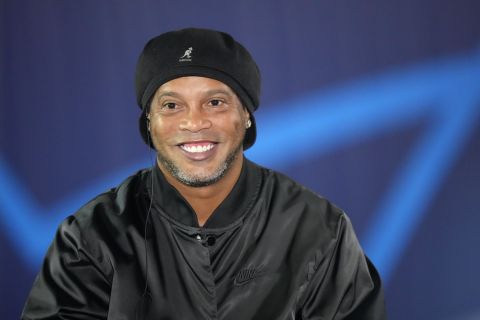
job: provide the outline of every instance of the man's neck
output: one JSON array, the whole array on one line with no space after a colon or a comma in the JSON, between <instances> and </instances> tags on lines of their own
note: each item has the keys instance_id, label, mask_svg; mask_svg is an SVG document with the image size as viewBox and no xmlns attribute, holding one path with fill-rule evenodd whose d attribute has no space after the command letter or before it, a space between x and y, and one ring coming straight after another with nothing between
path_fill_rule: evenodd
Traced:
<instances>
[{"instance_id":1,"label":"man's neck","mask_svg":"<svg viewBox=\"0 0 480 320\"><path fill-rule=\"evenodd\" d=\"M243 153L240 153L236 158L224 176L218 181L210 185L202 187L196 187L188 186L180 182L160 166L160 169L163 173L166 179L185 199L190 205L196 214L199 226L203 226L208 219L213 213L216 208L222 203L232 190L238 179L242 170L243 158Z\"/></svg>"}]
</instances>

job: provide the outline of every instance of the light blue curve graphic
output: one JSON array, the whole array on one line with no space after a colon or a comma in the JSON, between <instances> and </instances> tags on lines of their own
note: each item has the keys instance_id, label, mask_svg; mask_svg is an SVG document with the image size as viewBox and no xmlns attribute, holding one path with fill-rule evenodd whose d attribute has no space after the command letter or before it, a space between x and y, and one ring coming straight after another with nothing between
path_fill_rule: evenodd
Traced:
<instances>
[{"instance_id":1,"label":"light blue curve graphic","mask_svg":"<svg viewBox=\"0 0 480 320\"><path fill-rule=\"evenodd\" d=\"M124 179L141 168L150 166L150 160L135 164L126 168L122 168L110 175L82 190L58 202L49 208L42 208L37 205L30 192L13 174L4 159L0 156L0 222L2 226L2 231L7 234L15 248L32 268L37 269L42 259L59 223L67 216L75 212L78 208L96 195L105 191L110 187L117 185Z\"/></svg>"},{"instance_id":2,"label":"light blue curve graphic","mask_svg":"<svg viewBox=\"0 0 480 320\"><path fill-rule=\"evenodd\" d=\"M437 110L438 114L434 114L435 121L429 131L418 141L413 150L408 161L401 167L389 190L380 205L374 218L366 232L366 236L363 242L366 252L370 254L380 271L384 280L389 280L394 270L423 216L427 213L426 208L440 187L442 181L464 146L478 121L480 110L478 106L480 100L478 96L466 95L453 99L447 97Z\"/></svg>"},{"instance_id":3,"label":"light blue curve graphic","mask_svg":"<svg viewBox=\"0 0 480 320\"><path fill-rule=\"evenodd\" d=\"M299 158L325 153L394 128L407 125L420 118L427 118L431 124L412 152L408 161L400 170L381 203L361 241L367 253L377 266L385 283L389 279L432 198L475 127L479 123L480 105L480 55L476 53L427 63L417 67L362 80L343 88L316 94L281 105L278 113L258 117L258 123L266 123L266 139L262 139L262 134L253 149L252 158L276 168L280 168Z\"/></svg>"},{"instance_id":4,"label":"light blue curve graphic","mask_svg":"<svg viewBox=\"0 0 480 320\"><path fill-rule=\"evenodd\" d=\"M400 127L407 126L421 117L431 120L431 125L412 152L410 158L400 170L380 204L363 241L366 251L378 267L385 282L390 277L410 238L425 213L425 208L436 192L449 168L454 162L478 120L480 95L480 60L478 54L469 54L457 56L390 71L382 75L373 76L329 90L324 90L269 108L275 112L260 111L256 117L259 131L257 143L247 153L248 157L257 162L278 169L287 166L299 158L317 155L348 146L361 140ZM91 197L118 182L141 167L148 166L149 160L120 170L111 176L95 182L88 188L73 195L50 208L39 208L29 192L18 180L0 156L0 220L9 237L26 260L33 268L37 267L59 221L78 208Z\"/></svg>"},{"instance_id":5,"label":"light blue curve graphic","mask_svg":"<svg viewBox=\"0 0 480 320\"><path fill-rule=\"evenodd\" d=\"M274 106L275 113L263 113L261 108L255 118L259 124L257 142L247 153L260 163L279 168L289 164L297 158L323 153L347 146L374 135L408 125L417 119L438 113L442 108L442 99L461 95L479 96L480 54L470 54L430 62L410 68L402 68L377 76L359 80L337 88L327 89ZM285 144L289 148L282 148Z\"/></svg>"}]
</instances>

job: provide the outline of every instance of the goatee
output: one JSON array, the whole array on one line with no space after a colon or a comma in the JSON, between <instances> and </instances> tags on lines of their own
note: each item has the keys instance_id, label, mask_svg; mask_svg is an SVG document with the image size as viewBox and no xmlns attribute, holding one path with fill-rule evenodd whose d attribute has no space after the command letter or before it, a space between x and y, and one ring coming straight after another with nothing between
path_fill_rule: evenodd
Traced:
<instances>
[{"instance_id":1,"label":"goatee","mask_svg":"<svg viewBox=\"0 0 480 320\"><path fill-rule=\"evenodd\" d=\"M176 180L185 185L192 187L203 187L211 185L217 182L224 177L239 154L243 145L243 141L241 141L236 147L217 168L213 173L207 176L202 176L193 174L183 170L178 166L170 159L164 156L159 152L157 153L157 157L159 164L171 174Z\"/></svg>"}]
</instances>

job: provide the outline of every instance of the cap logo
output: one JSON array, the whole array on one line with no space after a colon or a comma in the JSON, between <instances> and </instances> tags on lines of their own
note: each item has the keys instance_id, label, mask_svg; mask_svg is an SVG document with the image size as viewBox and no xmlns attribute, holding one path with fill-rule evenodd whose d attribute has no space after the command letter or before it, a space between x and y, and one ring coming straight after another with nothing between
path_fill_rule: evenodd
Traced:
<instances>
[{"instance_id":1,"label":"cap logo","mask_svg":"<svg viewBox=\"0 0 480 320\"><path fill-rule=\"evenodd\" d=\"M179 62L192 61L192 57L191 56L193 49L192 47L189 47L185 52L183 56L179 58Z\"/></svg>"}]
</instances>

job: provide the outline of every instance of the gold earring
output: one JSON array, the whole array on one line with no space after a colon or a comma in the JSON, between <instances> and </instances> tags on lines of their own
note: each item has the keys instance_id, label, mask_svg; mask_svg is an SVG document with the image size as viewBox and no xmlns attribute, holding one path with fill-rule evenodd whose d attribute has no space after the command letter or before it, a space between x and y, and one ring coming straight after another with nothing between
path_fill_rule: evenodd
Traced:
<instances>
[{"instance_id":1,"label":"gold earring","mask_svg":"<svg viewBox=\"0 0 480 320\"><path fill-rule=\"evenodd\" d=\"M246 129L250 128L252 124L250 119L248 119L246 123Z\"/></svg>"}]
</instances>

